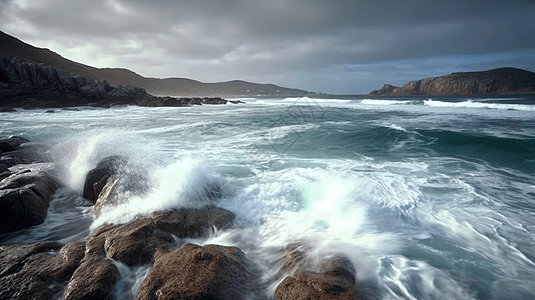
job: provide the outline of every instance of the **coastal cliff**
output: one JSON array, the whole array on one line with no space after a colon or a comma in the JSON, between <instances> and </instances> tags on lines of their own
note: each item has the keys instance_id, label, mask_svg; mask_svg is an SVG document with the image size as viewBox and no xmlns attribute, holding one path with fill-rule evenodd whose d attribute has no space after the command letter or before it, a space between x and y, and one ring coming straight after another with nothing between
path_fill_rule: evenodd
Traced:
<instances>
[{"instance_id":1,"label":"coastal cliff","mask_svg":"<svg viewBox=\"0 0 535 300\"><path fill-rule=\"evenodd\" d=\"M520 69L514 68L500 68L481 72L461 72L439 77L426 78L419 80L407 82L401 87L386 84L379 90L375 90L369 93L368 96L405 95L466 95L489 94L518 93L535 93L535 73Z\"/></svg>"},{"instance_id":2,"label":"coastal cliff","mask_svg":"<svg viewBox=\"0 0 535 300\"><path fill-rule=\"evenodd\" d=\"M148 94L143 88L124 85L112 86L105 81L99 81L76 75L71 75L68 71L55 67L27 62L21 62L15 59L0 55L0 107L43 108L78 106L88 105L93 106L109 106L125 104L144 106L183 106L209 104L225 104L229 101L217 97L189 98L159 97ZM241 101L230 101L235 104Z\"/></svg>"},{"instance_id":3,"label":"coastal cliff","mask_svg":"<svg viewBox=\"0 0 535 300\"><path fill-rule=\"evenodd\" d=\"M0 30L0 54L24 62L47 65L63 69L71 74L81 76L98 81L107 81L112 86L127 85L141 87L149 93L157 95L208 96L236 96L240 95L249 96L300 96L308 93L308 91L292 88L288 88L270 84L261 84L237 80L222 82L206 83L186 78L152 78L144 77L130 70L122 68L97 68L72 61L48 49L35 47L5 33Z\"/></svg>"}]
</instances>

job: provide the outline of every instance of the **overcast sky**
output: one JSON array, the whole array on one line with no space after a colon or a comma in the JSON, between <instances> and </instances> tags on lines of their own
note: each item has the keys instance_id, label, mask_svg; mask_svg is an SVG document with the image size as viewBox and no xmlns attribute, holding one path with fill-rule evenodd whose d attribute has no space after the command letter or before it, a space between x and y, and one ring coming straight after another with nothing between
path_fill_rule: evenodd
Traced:
<instances>
[{"instance_id":1,"label":"overcast sky","mask_svg":"<svg viewBox=\"0 0 535 300\"><path fill-rule=\"evenodd\" d=\"M237 79L336 94L362 94L381 87L385 83L400 85L411 80L463 71L477 71L509 66L535 71L535 1L273 1L235 1L79 0L0 0L0 30L38 47L48 48L71 60L98 67L117 67L126 68L147 77L184 77L206 82L227 81Z\"/></svg>"}]
</instances>

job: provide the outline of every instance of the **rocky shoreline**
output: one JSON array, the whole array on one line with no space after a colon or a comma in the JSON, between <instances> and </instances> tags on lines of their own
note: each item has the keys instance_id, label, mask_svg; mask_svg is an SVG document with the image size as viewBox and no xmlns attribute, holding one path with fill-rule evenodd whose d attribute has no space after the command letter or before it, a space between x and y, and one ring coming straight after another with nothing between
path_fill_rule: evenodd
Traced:
<instances>
[{"instance_id":1,"label":"rocky shoreline","mask_svg":"<svg viewBox=\"0 0 535 300\"><path fill-rule=\"evenodd\" d=\"M404 95L471 95L494 94L519 93L535 93L535 73L520 69L512 68L500 68L481 72L461 72L439 77L426 78L419 80L407 82L401 87L386 84L379 90L375 90L369 93L368 96L388 96L393 95L397 96Z\"/></svg>"},{"instance_id":2,"label":"rocky shoreline","mask_svg":"<svg viewBox=\"0 0 535 300\"><path fill-rule=\"evenodd\" d=\"M144 299L368 299L367 294L355 287L355 270L350 260L342 254L321 261L319 268L312 268L313 263L307 258L304 245L292 244L283 249L275 250L280 258L273 267L275 276L271 281L278 283L273 295L266 295L265 281L260 276L251 258L239 248L219 245L198 245L190 243L185 239L206 236L215 230L229 230L237 226L233 212L211 205L198 208L186 208L158 211L149 216L140 216L125 224L104 224L96 228L84 238L65 244L55 241L43 241L21 244L5 244L0 246L0 299L112 299L115 286L121 278L121 269L143 265L152 265L133 298ZM12 232L41 223L45 220L50 199L60 185L53 163L48 161L43 153L48 145L33 143L19 137L11 137L0 141L0 203L1 207L0 234ZM138 174L133 174L125 167L129 162L120 156L111 156L104 159L87 174L84 189L80 193L93 204L93 211L96 219L104 207L115 204L119 192L126 190L142 194L145 188ZM207 197L214 198L220 196L217 186L211 191L207 191Z\"/></svg>"},{"instance_id":3,"label":"rocky shoreline","mask_svg":"<svg viewBox=\"0 0 535 300\"><path fill-rule=\"evenodd\" d=\"M99 81L76 75L72 75L67 71L59 68L27 62L21 62L15 59L0 55L0 112L13 111L13 108L23 108L27 109L40 108L56 108L82 106L107 107L119 105L134 105L155 107L164 106L185 106L211 104L244 103L240 101L229 101L218 97L188 98L162 97L150 95L142 88L124 85L112 86L105 81Z\"/></svg>"}]
</instances>

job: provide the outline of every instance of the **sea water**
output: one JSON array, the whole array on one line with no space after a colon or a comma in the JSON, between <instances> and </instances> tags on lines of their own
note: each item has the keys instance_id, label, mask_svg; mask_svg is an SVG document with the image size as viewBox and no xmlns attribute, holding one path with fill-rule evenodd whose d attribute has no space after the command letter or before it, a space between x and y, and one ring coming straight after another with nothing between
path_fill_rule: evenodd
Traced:
<instances>
[{"instance_id":1,"label":"sea water","mask_svg":"<svg viewBox=\"0 0 535 300\"><path fill-rule=\"evenodd\" d=\"M215 230L211 236L189 241L199 244L217 244L241 247L260 273L260 287L253 298L271 298L279 281L272 267L286 245L301 244L310 259L317 262L333 254L344 253L356 267L358 284L378 299L535 299L535 96L508 95L497 97L437 96L429 97L386 97L370 99L364 96L342 96L334 98L241 98L246 104L152 108L129 106L105 108L78 107L79 111L58 110L52 114L39 109L0 114L0 138L18 135L35 142L45 142L53 145L47 155L58 165L63 186L55 195L44 224L0 236L0 244L54 240L65 242L81 239L102 223L125 223L140 215L149 215L154 211L214 204L232 211L236 216L236 229ZM94 220L90 203L80 196L85 176L103 157L117 154L128 158L130 168L145 179L149 189L143 194L125 194L118 205L105 209L98 220ZM117 299L133 298L150 265L124 269L115 293ZM218 197L206 198L206 192L215 186L221 190Z\"/></svg>"}]
</instances>

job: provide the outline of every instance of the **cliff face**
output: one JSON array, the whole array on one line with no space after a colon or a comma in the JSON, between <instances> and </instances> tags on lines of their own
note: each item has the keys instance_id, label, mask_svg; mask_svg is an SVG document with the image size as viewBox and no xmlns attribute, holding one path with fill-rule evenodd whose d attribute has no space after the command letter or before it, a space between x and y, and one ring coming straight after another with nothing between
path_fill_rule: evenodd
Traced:
<instances>
[{"instance_id":1,"label":"cliff face","mask_svg":"<svg viewBox=\"0 0 535 300\"><path fill-rule=\"evenodd\" d=\"M0 105L1 111L10 107L35 108L46 108L91 105L96 106L109 106L121 104L127 104L143 106L185 106L209 104L226 104L228 101L217 97L191 98L158 97L149 94L142 88L122 85L118 86L111 86L105 81L98 81L80 76L74 76L62 69L28 62L23 62L0 55ZM242 101L229 101L238 104Z\"/></svg>"},{"instance_id":2,"label":"cliff face","mask_svg":"<svg viewBox=\"0 0 535 300\"><path fill-rule=\"evenodd\" d=\"M398 87L386 84L379 90L374 90L367 95L372 96L395 95L465 95L488 94L513 93L535 93L535 73L520 69L512 68L500 68L481 72L468 72L454 73L445 76L429 78L408 82L401 87Z\"/></svg>"},{"instance_id":3,"label":"cliff face","mask_svg":"<svg viewBox=\"0 0 535 300\"><path fill-rule=\"evenodd\" d=\"M49 107L72 106L100 103L103 105L115 102L132 103L147 93L141 88L125 86L114 87L105 82L98 81L79 76L73 76L65 70L40 64L23 62L0 55L0 106L29 107Z\"/></svg>"}]
</instances>

